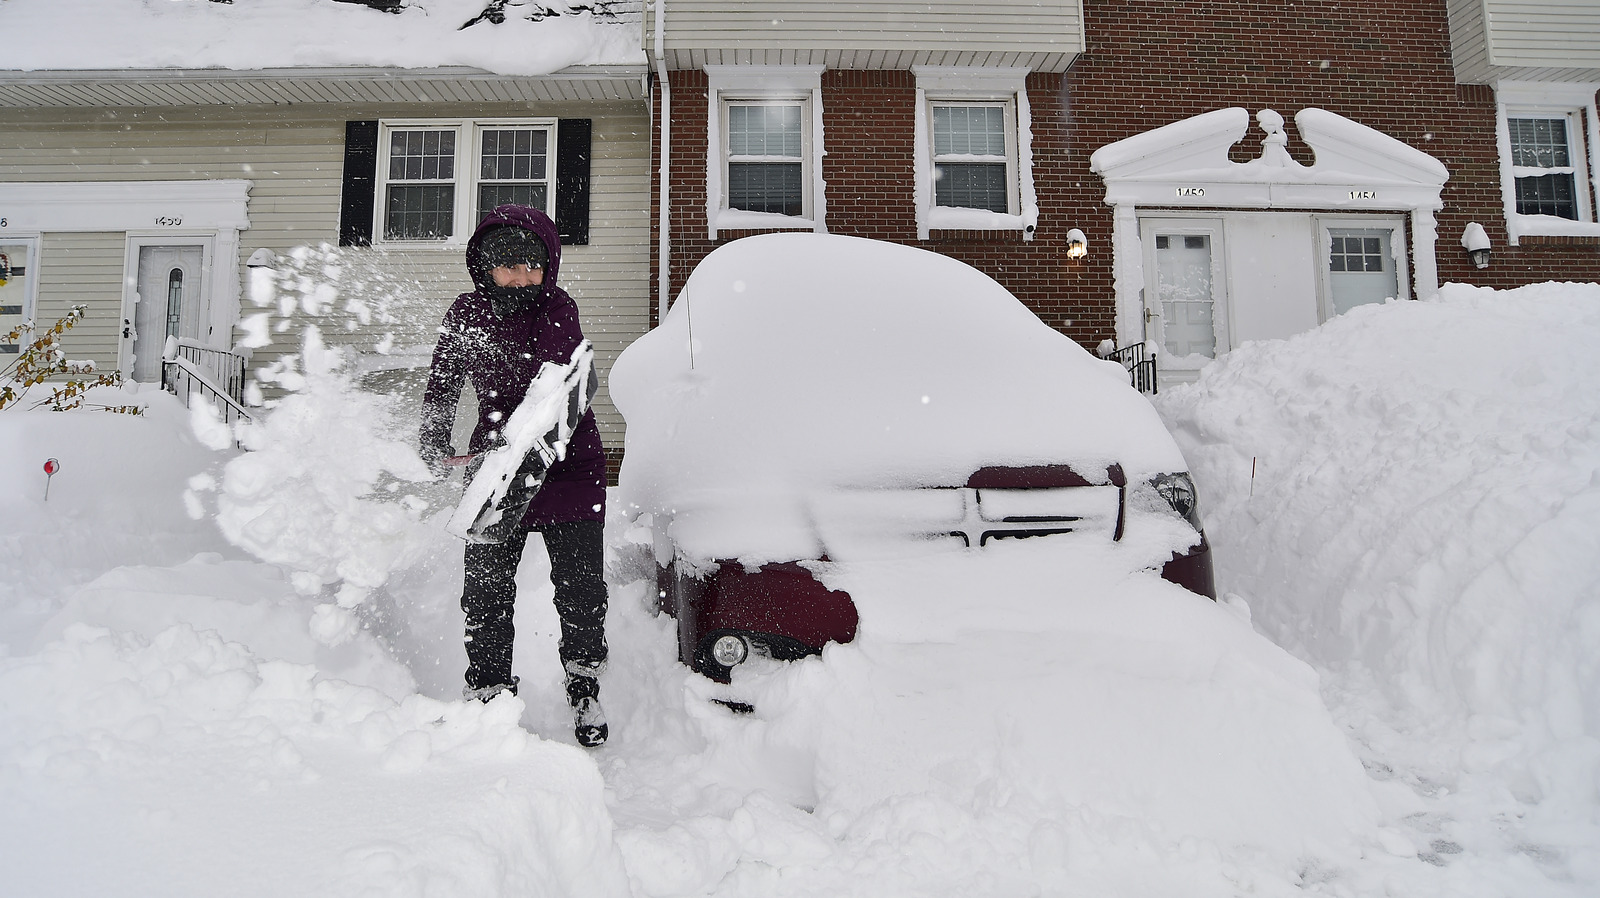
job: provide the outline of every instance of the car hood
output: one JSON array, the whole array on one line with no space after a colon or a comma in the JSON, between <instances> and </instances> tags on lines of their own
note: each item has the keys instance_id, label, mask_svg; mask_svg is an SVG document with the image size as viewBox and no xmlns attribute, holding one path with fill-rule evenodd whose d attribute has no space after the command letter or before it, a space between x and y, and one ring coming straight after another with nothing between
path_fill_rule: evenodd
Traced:
<instances>
[{"instance_id":1,"label":"car hood","mask_svg":"<svg viewBox=\"0 0 1600 898\"><path fill-rule=\"evenodd\" d=\"M996 281L962 262L917 248L857 238L812 234L773 234L737 240L710 253L697 267L660 326L627 348L612 368L609 391L626 421L626 456L617 497L626 510L672 517L674 539L693 556L756 559L810 558L817 550L810 497L841 489L960 485L981 468L1065 464L1093 479L1117 463L1130 475L1186 470L1181 454L1149 402L1131 386L1122 367L1095 357L1044 323Z\"/></svg>"}]
</instances>

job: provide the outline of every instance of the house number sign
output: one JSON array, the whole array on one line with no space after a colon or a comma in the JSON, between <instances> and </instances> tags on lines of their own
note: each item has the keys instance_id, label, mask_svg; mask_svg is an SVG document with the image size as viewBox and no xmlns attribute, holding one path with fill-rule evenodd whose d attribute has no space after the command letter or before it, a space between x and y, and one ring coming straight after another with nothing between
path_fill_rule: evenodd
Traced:
<instances>
[{"instance_id":1,"label":"house number sign","mask_svg":"<svg viewBox=\"0 0 1600 898\"><path fill-rule=\"evenodd\" d=\"M182 216L157 216L155 219L155 225L159 227L176 227L182 225Z\"/></svg>"},{"instance_id":2,"label":"house number sign","mask_svg":"<svg viewBox=\"0 0 1600 898\"><path fill-rule=\"evenodd\" d=\"M1376 190L1350 190L1349 195L1350 199L1357 200L1371 200L1376 198Z\"/></svg>"},{"instance_id":3,"label":"house number sign","mask_svg":"<svg viewBox=\"0 0 1600 898\"><path fill-rule=\"evenodd\" d=\"M1179 197L1203 197L1206 190L1202 187L1192 187L1176 187L1176 195Z\"/></svg>"}]
</instances>

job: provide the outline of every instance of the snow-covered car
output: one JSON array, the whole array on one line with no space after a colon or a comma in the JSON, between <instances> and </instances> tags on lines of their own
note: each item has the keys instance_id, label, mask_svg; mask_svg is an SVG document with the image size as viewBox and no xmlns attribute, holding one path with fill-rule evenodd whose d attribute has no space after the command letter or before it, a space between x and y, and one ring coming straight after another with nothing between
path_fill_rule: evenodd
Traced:
<instances>
[{"instance_id":1,"label":"snow-covered car","mask_svg":"<svg viewBox=\"0 0 1600 898\"><path fill-rule=\"evenodd\" d=\"M677 618L680 660L718 681L754 654L794 659L855 638L859 614L849 594L827 586L829 566L924 552L981 552L1001 541L1094 543L1197 593L1214 599L1210 557L1185 460L1148 400L1130 386L1127 373L1047 326L996 281L962 262L914 247L822 234L773 234L740 239L715 250L698 265L659 327L626 349L611 370L609 391L628 424L617 498L624 512L652 534L661 608Z\"/></svg>"}]
</instances>

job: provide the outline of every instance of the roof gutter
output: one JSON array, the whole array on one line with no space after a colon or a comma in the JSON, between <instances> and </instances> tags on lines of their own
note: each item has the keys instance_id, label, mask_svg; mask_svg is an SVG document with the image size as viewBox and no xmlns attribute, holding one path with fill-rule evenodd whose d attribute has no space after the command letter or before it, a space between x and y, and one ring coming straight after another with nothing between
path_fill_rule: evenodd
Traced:
<instances>
[{"instance_id":1,"label":"roof gutter","mask_svg":"<svg viewBox=\"0 0 1600 898\"><path fill-rule=\"evenodd\" d=\"M658 218L658 295L657 324L662 323L669 308L670 273L669 208L670 176L670 136L671 100L670 83L664 57L664 24L666 0L654 0L654 37L651 55L661 92L661 112L657 132L660 143Z\"/></svg>"}]
</instances>

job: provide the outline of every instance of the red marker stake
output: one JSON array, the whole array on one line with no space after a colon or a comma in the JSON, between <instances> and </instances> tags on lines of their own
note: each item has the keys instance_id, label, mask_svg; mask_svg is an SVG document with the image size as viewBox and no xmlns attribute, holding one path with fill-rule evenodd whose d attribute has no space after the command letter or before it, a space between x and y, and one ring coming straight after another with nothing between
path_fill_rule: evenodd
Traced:
<instances>
[{"instance_id":1,"label":"red marker stake","mask_svg":"<svg viewBox=\"0 0 1600 898\"><path fill-rule=\"evenodd\" d=\"M60 462L54 457L46 459L43 468L47 476L47 482L44 499L48 502L48 495L51 478L60 468Z\"/></svg>"}]
</instances>

